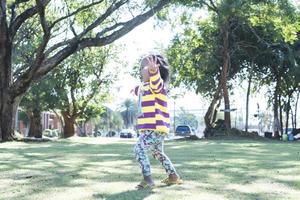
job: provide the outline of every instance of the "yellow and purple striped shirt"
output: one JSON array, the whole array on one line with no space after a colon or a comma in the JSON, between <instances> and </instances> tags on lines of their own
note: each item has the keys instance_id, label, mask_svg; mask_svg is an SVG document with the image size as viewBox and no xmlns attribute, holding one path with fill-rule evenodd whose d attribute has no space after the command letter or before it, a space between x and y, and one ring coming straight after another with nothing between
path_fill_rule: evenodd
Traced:
<instances>
[{"instance_id":1,"label":"yellow and purple striped shirt","mask_svg":"<svg viewBox=\"0 0 300 200\"><path fill-rule=\"evenodd\" d=\"M161 77L158 69L154 72L149 72L150 78L149 82L145 83L142 88L138 87L135 88L135 95L141 95L141 114L137 120L137 129L141 132L145 130L154 130L160 132L164 134L168 134L170 127L170 118L167 105L167 92L163 81ZM138 93L141 92L141 94Z\"/></svg>"}]
</instances>

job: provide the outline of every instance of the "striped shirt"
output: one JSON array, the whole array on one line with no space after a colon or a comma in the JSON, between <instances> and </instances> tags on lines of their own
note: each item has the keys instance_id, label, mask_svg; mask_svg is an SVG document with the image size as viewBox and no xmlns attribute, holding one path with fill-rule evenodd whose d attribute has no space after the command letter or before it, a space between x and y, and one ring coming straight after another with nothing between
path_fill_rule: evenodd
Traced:
<instances>
[{"instance_id":1,"label":"striped shirt","mask_svg":"<svg viewBox=\"0 0 300 200\"><path fill-rule=\"evenodd\" d=\"M161 77L158 69L152 73L149 71L150 78L149 82L145 83L142 87L135 87L135 95L141 95L141 113L137 120L137 129L141 132L145 130L154 130L160 132L164 134L168 134L170 127L170 119L168 110L167 105L167 92L164 86L164 83Z\"/></svg>"}]
</instances>

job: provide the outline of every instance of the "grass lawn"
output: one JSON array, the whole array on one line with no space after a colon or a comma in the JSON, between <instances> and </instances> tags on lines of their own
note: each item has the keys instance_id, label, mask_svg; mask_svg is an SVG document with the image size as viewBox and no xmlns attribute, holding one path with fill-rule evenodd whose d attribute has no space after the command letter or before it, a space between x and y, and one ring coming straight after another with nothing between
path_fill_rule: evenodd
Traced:
<instances>
[{"instance_id":1,"label":"grass lawn","mask_svg":"<svg viewBox=\"0 0 300 200\"><path fill-rule=\"evenodd\" d=\"M244 199L263 200L268 199L272 200L279 199L300 199L300 142L292 142L245 140L212 140L190 141L168 141L165 146L165 150L177 168L179 173L185 181L183 185L172 186L166 187L159 181L166 177L162 168L156 160L151 159L153 175L157 185L153 190L137 191L135 187L141 179L140 170L133 156L134 139L102 138L73 138L53 142L39 143L33 143L13 142L0 144L0 200L46 200L50 199L57 200L91 200L95 199L116 200L138 200L142 199L153 200L195 199L195 200Z\"/></svg>"}]
</instances>

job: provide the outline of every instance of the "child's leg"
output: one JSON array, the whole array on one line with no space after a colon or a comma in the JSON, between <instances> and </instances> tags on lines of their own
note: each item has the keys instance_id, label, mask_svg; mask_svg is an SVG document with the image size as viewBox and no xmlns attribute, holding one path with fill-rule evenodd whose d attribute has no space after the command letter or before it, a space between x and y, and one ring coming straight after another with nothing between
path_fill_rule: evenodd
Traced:
<instances>
[{"instance_id":1,"label":"child's leg","mask_svg":"<svg viewBox=\"0 0 300 200\"><path fill-rule=\"evenodd\" d=\"M154 149L152 149L154 158L155 158L160 161L160 162L165 169L168 175L175 175L177 176L176 170L171 161L165 153L164 154L163 148L164 136L160 135L160 137L158 136L160 138L159 142L154 145ZM159 134L158 132L157 134Z\"/></svg>"},{"instance_id":2,"label":"child's leg","mask_svg":"<svg viewBox=\"0 0 300 200\"><path fill-rule=\"evenodd\" d=\"M137 143L135 146L134 151L136 160L138 161L141 167L144 177L151 176L151 168L149 159L147 155L147 152L150 148L151 147L157 143L157 139L154 131L145 131L145 132L141 134Z\"/></svg>"},{"instance_id":3,"label":"child's leg","mask_svg":"<svg viewBox=\"0 0 300 200\"><path fill-rule=\"evenodd\" d=\"M146 153L147 149L149 149L149 146L145 145L145 141L143 135L140 135L139 139L136 145L135 146L134 151L136 160L138 161L142 170L142 173L145 178L145 176L149 176L151 175L151 171L150 162L148 157Z\"/></svg>"}]
</instances>

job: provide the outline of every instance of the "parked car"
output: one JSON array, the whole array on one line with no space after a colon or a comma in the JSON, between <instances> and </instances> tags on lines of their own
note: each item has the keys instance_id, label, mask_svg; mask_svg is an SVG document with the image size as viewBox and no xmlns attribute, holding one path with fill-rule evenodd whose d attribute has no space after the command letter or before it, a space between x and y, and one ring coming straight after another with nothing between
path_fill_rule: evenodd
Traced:
<instances>
[{"instance_id":1,"label":"parked car","mask_svg":"<svg viewBox=\"0 0 300 200\"><path fill-rule=\"evenodd\" d=\"M107 132L106 137L113 137L117 135L117 133L118 132L114 131L111 130Z\"/></svg>"},{"instance_id":2,"label":"parked car","mask_svg":"<svg viewBox=\"0 0 300 200\"><path fill-rule=\"evenodd\" d=\"M124 129L122 130L121 130L120 134L120 138L132 138L136 137L136 134L134 130L130 129Z\"/></svg>"},{"instance_id":3,"label":"parked car","mask_svg":"<svg viewBox=\"0 0 300 200\"><path fill-rule=\"evenodd\" d=\"M175 136L189 136L194 135L194 132L193 132L191 127L186 125L179 125L181 126L177 126L175 132Z\"/></svg>"},{"instance_id":4,"label":"parked car","mask_svg":"<svg viewBox=\"0 0 300 200\"><path fill-rule=\"evenodd\" d=\"M95 131L93 131L93 136L95 137L103 135L101 134L103 133L99 130Z\"/></svg>"}]
</instances>

